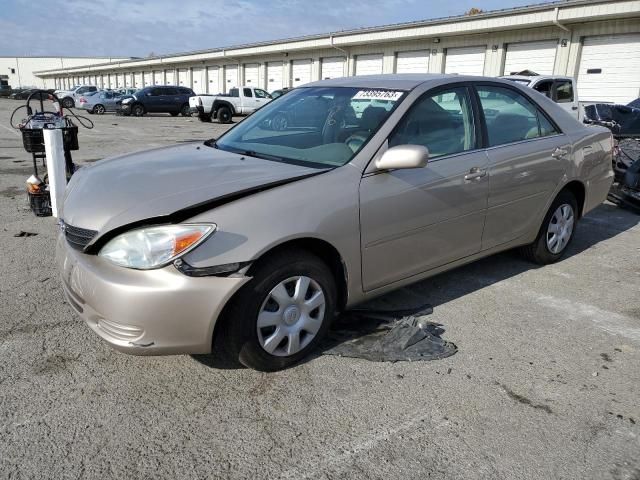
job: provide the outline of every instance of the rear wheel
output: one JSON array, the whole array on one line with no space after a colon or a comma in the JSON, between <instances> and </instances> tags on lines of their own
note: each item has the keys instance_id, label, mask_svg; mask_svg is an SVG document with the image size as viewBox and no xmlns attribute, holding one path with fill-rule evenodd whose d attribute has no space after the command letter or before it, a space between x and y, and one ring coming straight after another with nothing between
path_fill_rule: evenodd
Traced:
<instances>
[{"instance_id":1,"label":"rear wheel","mask_svg":"<svg viewBox=\"0 0 640 480\"><path fill-rule=\"evenodd\" d=\"M62 106L65 108L73 108L75 107L75 103L74 101L71 97L67 97L62 100Z\"/></svg>"},{"instance_id":2,"label":"rear wheel","mask_svg":"<svg viewBox=\"0 0 640 480\"><path fill-rule=\"evenodd\" d=\"M533 243L521 248L524 257L533 262L543 265L557 262L565 253L567 248L572 240L578 218L578 211L576 198L570 191L564 191L559 194L550 207L545 217L537 237Z\"/></svg>"},{"instance_id":3,"label":"rear wheel","mask_svg":"<svg viewBox=\"0 0 640 480\"><path fill-rule=\"evenodd\" d=\"M221 123L226 124L231 123L232 119L232 115L231 111L228 107L224 106L223 106L218 109L217 114L217 118L220 124Z\"/></svg>"},{"instance_id":4,"label":"rear wheel","mask_svg":"<svg viewBox=\"0 0 640 480\"><path fill-rule=\"evenodd\" d=\"M179 115L179 112L170 112L170 115L173 117L175 117Z\"/></svg>"},{"instance_id":5,"label":"rear wheel","mask_svg":"<svg viewBox=\"0 0 640 480\"><path fill-rule=\"evenodd\" d=\"M212 122L212 118L211 114L201 114L197 116L201 122L205 122L208 123Z\"/></svg>"},{"instance_id":6,"label":"rear wheel","mask_svg":"<svg viewBox=\"0 0 640 480\"><path fill-rule=\"evenodd\" d=\"M185 117L191 116L190 115L189 108L190 110L189 104L183 104L180 110L181 115Z\"/></svg>"},{"instance_id":7,"label":"rear wheel","mask_svg":"<svg viewBox=\"0 0 640 480\"><path fill-rule=\"evenodd\" d=\"M143 116L145 114L145 110L142 104L137 104L132 107L131 111L133 116L139 117Z\"/></svg>"},{"instance_id":8,"label":"rear wheel","mask_svg":"<svg viewBox=\"0 0 640 480\"><path fill-rule=\"evenodd\" d=\"M247 367L262 371L274 371L289 367L308 355L317 345L326 333L333 318L336 306L336 290L335 281L328 266L317 257L304 251L295 250L280 252L260 262L252 273L252 280L239 291L226 309L221 328L216 337L215 349L221 349L232 361L238 361Z\"/></svg>"},{"instance_id":9,"label":"rear wheel","mask_svg":"<svg viewBox=\"0 0 640 480\"><path fill-rule=\"evenodd\" d=\"M106 110L104 106L99 104L93 107L93 113L100 115L104 114Z\"/></svg>"}]
</instances>

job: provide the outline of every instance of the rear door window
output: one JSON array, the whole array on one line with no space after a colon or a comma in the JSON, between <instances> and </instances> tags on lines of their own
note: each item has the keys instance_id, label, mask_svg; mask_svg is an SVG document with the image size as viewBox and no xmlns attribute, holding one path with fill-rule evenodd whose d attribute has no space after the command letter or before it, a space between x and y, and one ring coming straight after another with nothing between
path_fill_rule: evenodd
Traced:
<instances>
[{"instance_id":1,"label":"rear door window","mask_svg":"<svg viewBox=\"0 0 640 480\"><path fill-rule=\"evenodd\" d=\"M477 89L486 123L489 146L495 146L533 139L559 133L559 132L538 108L533 103L520 93L506 87L480 85Z\"/></svg>"},{"instance_id":2,"label":"rear door window","mask_svg":"<svg viewBox=\"0 0 640 480\"><path fill-rule=\"evenodd\" d=\"M246 97L253 97L252 91L251 88L243 88L243 95Z\"/></svg>"},{"instance_id":3,"label":"rear door window","mask_svg":"<svg viewBox=\"0 0 640 480\"><path fill-rule=\"evenodd\" d=\"M556 81L554 85L554 98L557 103L572 103L574 100L573 85L570 80L562 80L560 81Z\"/></svg>"}]
</instances>

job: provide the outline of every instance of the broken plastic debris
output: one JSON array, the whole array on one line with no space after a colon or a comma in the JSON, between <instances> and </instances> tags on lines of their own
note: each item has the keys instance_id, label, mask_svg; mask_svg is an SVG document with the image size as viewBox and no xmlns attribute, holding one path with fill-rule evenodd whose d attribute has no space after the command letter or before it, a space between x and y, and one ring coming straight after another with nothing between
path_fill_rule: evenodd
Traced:
<instances>
[{"instance_id":1,"label":"broken plastic debris","mask_svg":"<svg viewBox=\"0 0 640 480\"><path fill-rule=\"evenodd\" d=\"M417 361L435 360L449 357L457 352L457 347L452 343L444 340L440 337L444 332L442 325L427 321L424 317L432 313L434 309L429 305L421 305L415 308L403 310L375 309L362 309L350 311L341 316L330 331L323 349L323 354L365 359L378 362Z\"/></svg>"}]
</instances>

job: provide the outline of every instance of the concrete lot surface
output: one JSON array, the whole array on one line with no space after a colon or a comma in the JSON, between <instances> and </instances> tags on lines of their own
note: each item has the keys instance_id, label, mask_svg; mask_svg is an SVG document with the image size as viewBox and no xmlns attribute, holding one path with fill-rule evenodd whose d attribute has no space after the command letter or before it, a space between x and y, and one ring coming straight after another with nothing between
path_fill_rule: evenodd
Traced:
<instances>
[{"instance_id":1,"label":"concrete lot surface","mask_svg":"<svg viewBox=\"0 0 640 480\"><path fill-rule=\"evenodd\" d=\"M55 219L35 217L27 208L23 182L31 174L30 157L22 148L21 137L8 128L8 114L20 102L0 101L0 466L0 478L194 479L199 478L331 479L354 478L389 479L640 479L640 216L605 203L581 222L566 260L540 269L510 253L501 254L414 285L379 301L401 307L408 297L435 305L429 320L444 324L444 338L457 344L459 353L442 361L391 364L319 355L290 370L268 375L244 369L213 368L210 357L132 357L113 351L76 317L64 301L53 257ZM80 151L73 154L78 163L95 161L113 154L215 136L226 128L184 117L125 118L109 115L94 117L95 130L80 130ZM15 237L21 231L34 232L37 236Z\"/></svg>"}]
</instances>

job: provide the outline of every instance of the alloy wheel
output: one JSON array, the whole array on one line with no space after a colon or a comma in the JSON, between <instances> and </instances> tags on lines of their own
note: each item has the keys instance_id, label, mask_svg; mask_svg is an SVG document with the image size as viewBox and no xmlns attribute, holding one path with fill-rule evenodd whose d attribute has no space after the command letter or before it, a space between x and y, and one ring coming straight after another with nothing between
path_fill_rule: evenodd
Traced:
<instances>
[{"instance_id":1,"label":"alloy wheel","mask_svg":"<svg viewBox=\"0 0 640 480\"><path fill-rule=\"evenodd\" d=\"M262 304L257 317L257 331L259 343L264 350L271 355L285 357L296 354L306 347L313 339L321 328L325 314L326 302L325 295L319 284L311 278L306 276L295 276L278 283L270 292Z\"/></svg>"},{"instance_id":2,"label":"alloy wheel","mask_svg":"<svg viewBox=\"0 0 640 480\"><path fill-rule=\"evenodd\" d=\"M562 204L556 209L549 222L546 238L547 246L548 250L553 254L558 254L564 250L572 236L574 225L574 215L573 208L567 204Z\"/></svg>"}]
</instances>

